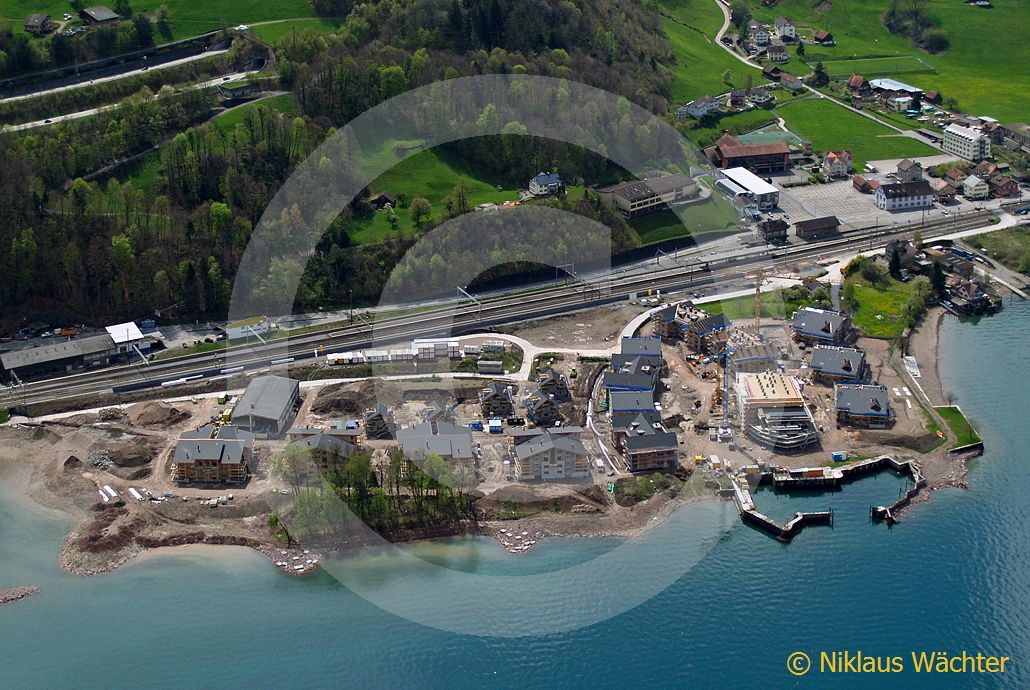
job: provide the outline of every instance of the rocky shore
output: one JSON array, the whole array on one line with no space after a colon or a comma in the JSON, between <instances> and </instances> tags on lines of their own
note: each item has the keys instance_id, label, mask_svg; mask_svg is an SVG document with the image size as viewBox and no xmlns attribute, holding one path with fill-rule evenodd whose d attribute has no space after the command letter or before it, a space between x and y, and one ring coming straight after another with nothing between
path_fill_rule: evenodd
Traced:
<instances>
[{"instance_id":1,"label":"rocky shore","mask_svg":"<svg viewBox=\"0 0 1030 690\"><path fill-rule=\"evenodd\" d=\"M9 604L27 598L40 592L40 588L36 586L23 586L10 589L0 590L0 605Z\"/></svg>"}]
</instances>

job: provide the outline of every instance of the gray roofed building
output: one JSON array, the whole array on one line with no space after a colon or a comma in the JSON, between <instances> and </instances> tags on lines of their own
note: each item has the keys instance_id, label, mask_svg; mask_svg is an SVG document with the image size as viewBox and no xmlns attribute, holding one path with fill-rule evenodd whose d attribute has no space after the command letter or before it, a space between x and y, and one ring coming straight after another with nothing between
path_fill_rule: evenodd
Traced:
<instances>
[{"instance_id":1,"label":"gray roofed building","mask_svg":"<svg viewBox=\"0 0 1030 690\"><path fill-rule=\"evenodd\" d=\"M47 33L52 30L54 25L49 14L33 13L28 16L24 23L24 29L29 32L41 35Z\"/></svg>"},{"instance_id":2,"label":"gray roofed building","mask_svg":"<svg viewBox=\"0 0 1030 690\"><path fill-rule=\"evenodd\" d=\"M120 15L105 6L97 6L80 10L79 13L83 20L90 24L94 24L115 21L121 19Z\"/></svg>"},{"instance_id":3,"label":"gray roofed building","mask_svg":"<svg viewBox=\"0 0 1030 690\"><path fill-rule=\"evenodd\" d=\"M802 239L813 239L832 232L836 232L841 224L839 220L836 216L826 216L817 218L799 221L794 222L796 236Z\"/></svg>"},{"instance_id":4,"label":"gray roofed building","mask_svg":"<svg viewBox=\"0 0 1030 690\"><path fill-rule=\"evenodd\" d=\"M354 444L345 441L325 432L321 432L313 435L307 435L290 443L289 446L300 447L317 451L323 454L336 454L343 458L349 457L359 450Z\"/></svg>"},{"instance_id":5,"label":"gray roofed building","mask_svg":"<svg viewBox=\"0 0 1030 690\"><path fill-rule=\"evenodd\" d=\"M562 433L553 433L549 430L545 430L535 437L518 444L513 449L516 469L520 479L563 479L589 476L589 467L587 450L576 434Z\"/></svg>"},{"instance_id":6,"label":"gray roofed building","mask_svg":"<svg viewBox=\"0 0 1030 690\"><path fill-rule=\"evenodd\" d=\"M514 402L508 385L497 381L492 381L480 390L479 397L482 412L486 418L505 418L514 414Z\"/></svg>"},{"instance_id":7,"label":"gray roofed building","mask_svg":"<svg viewBox=\"0 0 1030 690\"><path fill-rule=\"evenodd\" d=\"M835 408L838 421L842 423L873 428L886 428L892 423L894 416L886 386L875 384L845 384L837 383L835 387Z\"/></svg>"},{"instance_id":8,"label":"gray roofed building","mask_svg":"<svg viewBox=\"0 0 1030 690\"><path fill-rule=\"evenodd\" d=\"M639 392L650 391L653 389L655 381L654 376L643 373L625 373L608 371L604 375L602 381L602 387L609 391L635 391Z\"/></svg>"},{"instance_id":9,"label":"gray roofed building","mask_svg":"<svg viewBox=\"0 0 1030 690\"><path fill-rule=\"evenodd\" d=\"M364 414L363 419L367 438L372 439L388 439L393 438L396 428L396 424L392 413L385 405L377 404L369 408Z\"/></svg>"},{"instance_id":10,"label":"gray roofed building","mask_svg":"<svg viewBox=\"0 0 1030 690\"><path fill-rule=\"evenodd\" d=\"M865 353L856 348L832 347L819 346L813 349L812 356L809 366L814 380L829 382L840 381L860 381L865 376Z\"/></svg>"},{"instance_id":11,"label":"gray roofed building","mask_svg":"<svg viewBox=\"0 0 1030 690\"><path fill-rule=\"evenodd\" d=\"M537 389L529 395L523 403L526 410L526 416L532 423L538 426L551 426L555 423L565 420L560 405L557 400Z\"/></svg>"},{"instance_id":12,"label":"gray roofed building","mask_svg":"<svg viewBox=\"0 0 1030 690\"><path fill-rule=\"evenodd\" d=\"M654 403L653 394L649 392L614 391L609 394L609 408L610 414L614 415L624 413L637 412L654 411Z\"/></svg>"},{"instance_id":13,"label":"gray roofed building","mask_svg":"<svg viewBox=\"0 0 1030 690\"><path fill-rule=\"evenodd\" d=\"M571 397L568 385L565 379L561 374L551 367L547 367L537 372L537 387L546 394L553 395L555 399L561 402L568 401Z\"/></svg>"},{"instance_id":14,"label":"gray roofed building","mask_svg":"<svg viewBox=\"0 0 1030 690\"><path fill-rule=\"evenodd\" d=\"M228 425L216 428L211 424L194 431L182 433L173 451L171 466L171 479L178 484L243 484L249 475L249 461L251 457L254 435ZM217 437L211 438L211 433L217 433Z\"/></svg>"},{"instance_id":15,"label":"gray roofed building","mask_svg":"<svg viewBox=\"0 0 1030 690\"><path fill-rule=\"evenodd\" d=\"M517 445L538 437L544 434L549 434L553 436L566 435L570 435L579 438L583 430L581 426L561 426L563 427L540 428L517 428L509 429L508 435L514 445Z\"/></svg>"},{"instance_id":16,"label":"gray roofed building","mask_svg":"<svg viewBox=\"0 0 1030 690\"><path fill-rule=\"evenodd\" d=\"M0 354L0 365L8 377L13 373L23 380L34 375L49 373L70 372L78 369L105 365L118 355L118 347L107 333L68 339L59 339L45 345L8 351Z\"/></svg>"},{"instance_id":17,"label":"gray roofed building","mask_svg":"<svg viewBox=\"0 0 1030 690\"><path fill-rule=\"evenodd\" d=\"M626 355L644 355L661 357L661 342L660 338L652 337L625 337L621 339L620 348L621 354Z\"/></svg>"},{"instance_id":18,"label":"gray roofed building","mask_svg":"<svg viewBox=\"0 0 1030 690\"><path fill-rule=\"evenodd\" d=\"M758 373L776 368L778 353L776 349L769 345L763 343L736 349L731 353L728 364L730 379L735 381L737 373Z\"/></svg>"},{"instance_id":19,"label":"gray roofed building","mask_svg":"<svg viewBox=\"0 0 1030 690\"><path fill-rule=\"evenodd\" d=\"M835 311L805 307L794 313L790 326L795 339L808 342L825 343L843 343L848 339L851 333L851 319L845 314Z\"/></svg>"},{"instance_id":20,"label":"gray roofed building","mask_svg":"<svg viewBox=\"0 0 1030 690\"><path fill-rule=\"evenodd\" d=\"M406 456L415 463L424 461L431 454L435 454L448 461L470 460L474 457L471 431L467 428L443 421L432 423L426 422L397 430L396 436Z\"/></svg>"},{"instance_id":21,"label":"gray roofed building","mask_svg":"<svg viewBox=\"0 0 1030 690\"><path fill-rule=\"evenodd\" d=\"M270 436L278 436L287 430L300 404L299 381L277 376L264 376L253 379L234 409L231 418L234 425L249 431Z\"/></svg>"},{"instance_id":22,"label":"gray roofed building","mask_svg":"<svg viewBox=\"0 0 1030 690\"><path fill-rule=\"evenodd\" d=\"M630 471L640 471L674 467L678 460L678 440L675 433L670 432L664 427L659 413L653 409L637 412L612 414L611 419L613 445L624 455Z\"/></svg>"}]
</instances>

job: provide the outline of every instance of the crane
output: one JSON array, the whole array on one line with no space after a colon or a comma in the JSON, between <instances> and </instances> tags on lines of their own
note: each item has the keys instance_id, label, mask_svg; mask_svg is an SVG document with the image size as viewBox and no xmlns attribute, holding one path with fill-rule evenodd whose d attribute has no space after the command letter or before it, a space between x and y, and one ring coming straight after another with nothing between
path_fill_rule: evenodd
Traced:
<instances>
[{"instance_id":1,"label":"crane","mask_svg":"<svg viewBox=\"0 0 1030 690\"><path fill-rule=\"evenodd\" d=\"M761 289L763 277L763 271L760 266L755 273L755 298L754 302L755 314L755 332L757 337L760 337L761 315Z\"/></svg>"}]
</instances>

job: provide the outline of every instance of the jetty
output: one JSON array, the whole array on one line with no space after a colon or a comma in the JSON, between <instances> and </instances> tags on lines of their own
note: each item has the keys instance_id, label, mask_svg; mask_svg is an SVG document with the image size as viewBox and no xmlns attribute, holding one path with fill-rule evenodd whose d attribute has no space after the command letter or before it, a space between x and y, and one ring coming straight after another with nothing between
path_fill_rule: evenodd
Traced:
<instances>
[{"instance_id":1,"label":"jetty","mask_svg":"<svg viewBox=\"0 0 1030 690\"><path fill-rule=\"evenodd\" d=\"M891 525L897 522L896 514L910 503L927 484L918 465L912 460L899 461L887 455L862 460L839 467L814 467L793 469L774 467L769 471L733 479L733 497L743 522L756 527L782 541L789 541L807 525L833 525L834 515L832 508L822 511L796 513L794 518L785 523L780 523L758 511L751 493L751 481L755 486L765 483L772 483L775 488L781 491L823 489L836 490L846 483L884 469L890 469L913 478L913 486L891 505L870 507L870 517L878 521L883 521Z\"/></svg>"},{"instance_id":2,"label":"jetty","mask_svg":"<svg viewBox=\"0 0 1030 690\"><path fill-rule=\"evenodd\" d=\"M40 592L40 588L36 586L23 586L10 589L0 590L0 605L12 603L34 595Z\"/></svg>"}]
</instances>

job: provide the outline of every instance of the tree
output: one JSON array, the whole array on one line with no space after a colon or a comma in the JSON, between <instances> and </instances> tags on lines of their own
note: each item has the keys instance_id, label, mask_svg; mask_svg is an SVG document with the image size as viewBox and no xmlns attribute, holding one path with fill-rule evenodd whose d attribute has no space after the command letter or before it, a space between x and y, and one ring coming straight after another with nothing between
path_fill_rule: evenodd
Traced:
<instances>
[{"instance_id":1,"label":"tree","mask_svg":"<svg viewBox=\"0 0 1030 690\"><path fill-rule=\"evenodd\" d=\"M815 67L813 77L813 84L816 86L824 86L829 83L829 77L822 62L818 62Z\"/></svg>"},{"instance_id":2,"label":"tree","mask_svg":"<svg viewBox=\"0 0 1030 690\"><path fill-rule=\"evenodd\" d=\"M458 214L464 214L469 212L468 188L465 182L462 179L452 190L451 196L454 201L456 208Z\"/></svg>"},{"instance_id":3,"label":"tree","mask_svg":"<svg viewBox=\"0 0 1030 690\"><path fill-rule=\"evenodd\" d=\"M804 57L805 53L805 48L804 43L799 41L796 50L796 55L799 57Z\"/></svg>"},{"instance_id":4,"label":"tree","mask_svg":"<svg viewBox=\"0 0 1030 690\"><path fill-rule=\"evenodd\" d=\"M295 496L299 495L300 489L314 473L310 450L300 446L288 445L270 456L270 472L275 476L289 483Z\"/></svg>"},{"instance_id":5,"label":"tree","mask_svg":"<svg viewBox=\"0 0 1030 690\"><path fill-rule=\"evenodd\" d=\"M723 81L728 84L732 84L732 71L728 69L723 72L722 77Z\"/></svg>"},{"instance_id":6,"label":"tree","mask_svg":"<svg viewBox=\"0 0 1030 690\"><path fill-rule=\"evenodd\" d=\"M947 37L944 31L938 28L924 30L921 36L921 43L927 50L933 53L940 53L946 51L950 45Z\"/></svg>"},{"instance_id":7,"label":"tree","mask_svg":"<svg viewBox=\"0 0 1030 690\"><path fill-rule=\"evenodd\" d=\"M913 236L912 244L918 249L922 249L923 245L923 237L921 231L916 230Z\"/></svg>"},{"instance_id":8,"label":"tree","mask_svg":"<svg viewBox=\"0 0 1030 690\"><path fill-rule=\"evenodd\" d=\"M942 266L939 261L934 261L930 279L931 285L933 289L938 295L943 296L946 290L946 277Z\"/></svg>"},{"instance_id":9,"label":"tree","mask_svg":"<svg viewBox=\"0 0 1030 690\"><path fill-rule=\"evenodd\" d=\"M740 30L750 20L752 15L748 6L743 0L733 0L730 10L731 22Z\"/></svg>"},{"instance_id":10,"label":"tree","mask_svg":"<svg viewBox=\"0 0 1030 690\"><path fill-rule=\"evenodd\" d=\"M748 92L752 88L753 82L753 77L750 72L746 72L742 80L741 88Z\"/></svg>"},{"instance_id":11,"label":"tree","mask_svg":"<svg viewBox=\"0 0 1030 690\"><path fill-rule=\"evenodd\" d=\"M133 15L133 11L129 0L115 0L114 7L114 11L124 19L130 19Z\"/></svg>"},{"instance_id":12,"label":"tree","mask_svg":"<svg viewBox=\"0 0 1030 690\"><path fill-rule=\"evenodd\" d=\"M900 257L900 250L898 250L889 252L889 271L891 276L895 277L899 277L901 268Z\"/></svg>"},{"instance_id":13,"label":"tree","mask_svg":"<svg viewBox=\"0 0 1030 690\"><path fill-rule=\"evenodd\" d=\"M431 205L429 201L423 197L417 197L411 201L410 211L411 219L416 226L420 227L425 219L431 217L432 211Z\"/></svg>"}]
</instances>

